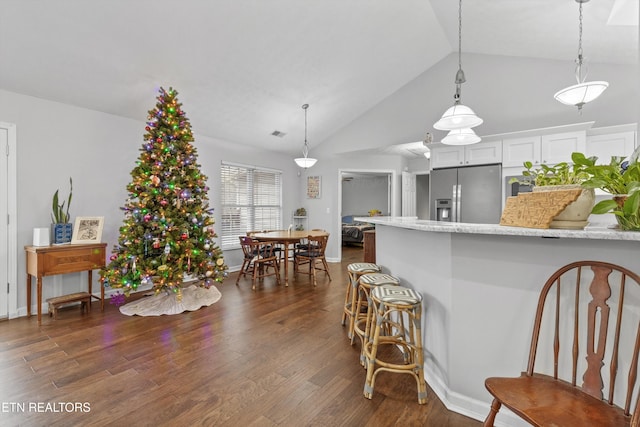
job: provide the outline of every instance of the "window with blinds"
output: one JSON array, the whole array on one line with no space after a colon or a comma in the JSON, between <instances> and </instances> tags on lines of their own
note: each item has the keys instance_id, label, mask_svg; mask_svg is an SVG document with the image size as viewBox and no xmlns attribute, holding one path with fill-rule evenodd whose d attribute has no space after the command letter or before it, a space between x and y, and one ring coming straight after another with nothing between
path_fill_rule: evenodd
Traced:
<instances>
[{"instance_id":1,"label":"window with blinds","mask_svg":"<svg viewBox=\"0 0 640 427\"><path fill-rule=\"evenodd\" d=\"M282 229L282 175L281 171L228 163L222 163L221 171L222 195L222 225L220 230L221 244L222 249L239 248L239 236L245 236L247 231Z\"/></svg>"}]
</instances>

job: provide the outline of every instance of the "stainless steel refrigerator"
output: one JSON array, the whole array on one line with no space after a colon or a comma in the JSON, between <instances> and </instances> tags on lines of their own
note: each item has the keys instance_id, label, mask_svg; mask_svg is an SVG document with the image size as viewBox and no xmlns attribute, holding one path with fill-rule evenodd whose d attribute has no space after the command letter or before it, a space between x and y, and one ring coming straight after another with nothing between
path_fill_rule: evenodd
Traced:
<instances>
[{"instance_id":1,"label":"stainless steel refrigerator","mask_svg":"<svg viewBox=\"0 0 640 427\"><path fill-rule=\"evenodd\" d=\"M430 174L430 220L458 222L495 224L499 223L502 209L501 168L500 164L487 165L440 169L432 170Z\"/></svg>"}]
</instances>

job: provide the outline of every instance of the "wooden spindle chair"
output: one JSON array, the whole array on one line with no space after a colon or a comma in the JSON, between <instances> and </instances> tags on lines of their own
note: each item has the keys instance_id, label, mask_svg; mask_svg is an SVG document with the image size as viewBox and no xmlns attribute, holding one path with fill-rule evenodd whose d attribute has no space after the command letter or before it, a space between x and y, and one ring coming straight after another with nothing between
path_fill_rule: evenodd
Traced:
<instances>
[{"instance_id":1,"label":"wooden spindle chair","mask_svg":"<svg viewBox=\"0 0 640 427\"><path fill-rule=\"evenodd\" d=\"M328 234L307 237L308 241L308 248L304 250L296 250L294 253L294 272L298 274L300 266L307 264L309 269L308 273L312 278L314 287L316 284L316 270L324 271L331 282L329 270L325 255L329 234Z\"/></svg>"},{"instance_id":2,"label":"wooden spindle chair","mask_svg":"<svg viewBox=\"0 0 640 427\"><path fill-rule=\"evenodd\" d=\"M502 404L533 426L640 426L640 401L637 396L640 391L636 381L640 346L640 276L623 267L599 261L581 261L569 264L555 272L546 282L540 294L534 324L527 369L517 378L488 378L484 384L494 398L484 426L492 426Z\"/></svg>"},{"instance_id":3,"label":"wooden spindle chair","mask_svg":"<svg viewBox=\"0 0 640 427\"><path fill-rule=\"evenodd\" d=\"M263 242L257 241L248 236L239 236L241 246L243 253L243 264L236 280L238 286L240 278L250 274L252 278L252 289L256 291L256 281L265 277L275 275L278 286L280 283L280 278L278 268L278 256L274 253L274 249L273 245ZM273 268L272 272L269 272L269 268Z\"/></svg>"}]
</instances>

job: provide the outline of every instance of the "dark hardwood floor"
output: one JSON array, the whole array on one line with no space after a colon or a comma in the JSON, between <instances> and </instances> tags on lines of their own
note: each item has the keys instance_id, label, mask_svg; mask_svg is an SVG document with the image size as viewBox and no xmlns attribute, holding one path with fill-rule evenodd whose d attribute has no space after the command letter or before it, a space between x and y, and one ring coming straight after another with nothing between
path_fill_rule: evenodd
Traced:
<instances>
[{"instance_id":1,"label":"dark hardwood floor","mask_svg":"<svg viewBox=\"0 0 640 427\"><path fill-rule=\"evenodd\" d=\"M57 321L45 316L40 328L35 317L0 321L0 425L41 426L97 425L310 426L480 426L481 422L447 411L430 388L426 405L418 405L415 382L410 375L383 373L378 376L372 401L363 397L365 371L358 363L360 344L350 345L340 321L346 280L346 264L362 260L362 248L343 249L343 263L330 264L332 282L328 281L324 273L318 273L318 286L313 288L306 275L291 276L289 287L277 286L273 277L267 278L254 293L249 280L241 280L238 288L234 285L237 273L231 273L224 284L217 286L223 298L214 305L178 315L154 317L127 317L109 303L101 313L98 301L93 303L91 313L82 315L78 306L61 309Z\"/></svg>"}]
</instances>

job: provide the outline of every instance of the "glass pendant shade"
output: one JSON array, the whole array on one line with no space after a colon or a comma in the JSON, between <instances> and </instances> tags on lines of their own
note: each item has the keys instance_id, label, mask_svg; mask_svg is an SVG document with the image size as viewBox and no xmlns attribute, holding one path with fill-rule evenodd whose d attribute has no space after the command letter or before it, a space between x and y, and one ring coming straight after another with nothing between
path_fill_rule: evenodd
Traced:
<instances>
[{"instance_id":1,"label":"glass pendant shade","mask_svg":"<svg viewBox=\"0 0 640 427\"><path fill-rule=\"evenodd\" d=\"M309 168L313 166L317 161L317 159L313 158L306 157L302 157L300 158L295 158L294 160L297 165L302 168Z\"/></svg>"},{"instance_id":2,"label":"glass pendant shade","mask_svg":"<svg viewBox=\"0 0 640 427\"><path fill-rule=\"evenodd\" d=\"M293 159L297 165L302 168L309 168L313 166L317 161L317 159L308 157L309 149L307 138L307 110L309 106L308 104L303 104L302 108L305 114L305 133L303 149L302 151L303 157Z\"/></svg>"},{"instance_id":3,"label":"glass pendant shade","mask_svg":"<svg viewBox=\"0 0 640 427\"><path fill-rule=\"evenodd\" d=\"M464 105L456 103L451 108L447 109L438 122L434 123L434 128L440 130L470 129L483 123L484 120L475 115L474 111L470 108Z\"/></svg>"},{"instance_id":4,"label":"glass pendant shade","mask_svg":"<svg viewBox=\"0 0 640 427\"><path fill-rule=\"evenodd\" d=\"M472 129L468 128L460 129L451 130L446 137L441 140L441 144L452 145L468 145L477 143L481 141L481 139Z\"/></svg>"},{"instance_id":5,"label":"glass pendant shade","mask_svg":"<svg viewBox=\"0 0 640 427\"><path fill-rule=\"evenodd\" d=\"M585 104L594 100L602 94L608 87L608 82L602 81L592 81L590 82L583 82L563 89L554 94L554 98L561 103L568 105L576 106L580 109Z\"/></svg>"}]
</instances>

